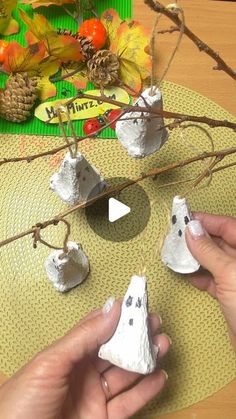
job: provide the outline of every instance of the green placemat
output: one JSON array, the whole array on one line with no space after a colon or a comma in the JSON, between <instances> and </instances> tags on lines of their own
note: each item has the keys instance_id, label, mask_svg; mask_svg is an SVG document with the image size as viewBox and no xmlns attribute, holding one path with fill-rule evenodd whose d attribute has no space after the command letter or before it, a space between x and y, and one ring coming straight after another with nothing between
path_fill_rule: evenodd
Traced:
<instances>
[{"instance_id":1,"label":"green placemat","mask_svg":"<svg viewBox=\"0 0 236 419\"><path fill-rule=\"evenodd\" d=\"M1 249L0 308L0 371L11 374L43 347L61 335L90 310L103 305L108 295L123 296L132 275L138 272L141 254L144 254L147 270L150 310L159 312L163 319L163 330L171 336L173 345L164 362L164 367L169 373L167 389L139 415L142 419L155 417L159 414L181 409L208 397L234 379L236 375L236 359L229 342L226 327L217 303L207 295L196 290L189 285L186 277L173 273L162 264L157 250L161 244L168 221L168 214L174 194L184 194L190 186L180 185L158 189L161 184L191 177L205 167L204 162L189 167L163 175L156 180L145 180L142 184L152 203L151 218L146 228L140 235L128 242L117 243L103 240L90 229L83 210L76 212L68 218L72 225L72 239L81 243L91 262L91 273L85 282L65 295L58 294L48 282L44 269L44 262L50 250L43 246L33 251L31 237L24 238ZM48 188L49 178L57 169L63 154L41 159L29 164L24 163L1 166L1 211L0 234L1 239L11 236L67 208ZM130 159L118 141L98 139L81 143L80 148L90 162L99 168L104 177L133 177L153 167L184 159L201 151L210 150L211 146L205 134L194 127L182 133L179 129L171 131L169 140L160 152L141 160ZM210 186L188 195L192 209L236 216L236 203L235 167L215 174ZM235 121L234 117L213 102L195 92L171 83L165 83L163 88L165 109L187 113L204 114L215 118ZM1 137L0 148L0 157L21 154L30 154L57 145L62 139L51 137L38 137L6 135ZM221 129L211 129L216 150L235 145L235 133ZM57 245L61 242L64 232L63 226L46 228L42 237ZM132 187L123 193L133 194ZM223 164L232 161L232 157L226 159Z\"/></svg>"},{"instance_id":2,"label":"green placemat","mask_svg":"<svg viewBox=\"0 0 236 419\"><path fill-rule=\"evenodd\" d=\"M46 124L35 117L23 123L13 123L0 119L0 133L43 135L60 135L60 128L56 125L52 124L44 125ZM77 32L78 28L78 24L75 20L65 13L62 7L53 6L45 7L40 7L33 10L31 6L26 6L21 4L20 7L26 11L32 17L33 13L43 14L48 19L55 29L60 28L66 28L71 30ZM105 9L113 8L118 11L122 19L129 18L132 16L132 0L127 0L123 1L117 0L101 0L96 2L96 6L99 16ZM55 82L57 90L56 96L47 101L53 101L60 98L64 99L72 97L76 94L76 90L73 85L65 81ZM24 35L26 31L26 25L21 20L19 16L19 5L13 14L14 18L20 23L20 30L19 34L2 38L9 40L15 40L23 46L27 45ZM101 138L115 138L114 130L107 128L100 135ZM75 121L74 125L78 136L83 134L82 125L83 127L83 121ZM4 86L7 77L0 72L0 88ZM94 89L93 85L90 83L87 89ZM90 15L85 15L86 19ZM71 9L69 5L67 9ZM62 93L66 92L66 96Z\"/></svg>"}]
</instances>

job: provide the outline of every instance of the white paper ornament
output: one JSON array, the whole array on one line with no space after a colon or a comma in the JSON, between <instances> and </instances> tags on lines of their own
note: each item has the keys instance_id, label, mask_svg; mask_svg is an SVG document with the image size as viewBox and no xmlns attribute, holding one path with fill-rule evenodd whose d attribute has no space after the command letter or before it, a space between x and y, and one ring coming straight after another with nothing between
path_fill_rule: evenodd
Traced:
<instances>
[{"instance_id":1,"label":"white paper ornament","mask_svg":"<svg viewBox=\"0 0 236 419\"><path fill-rule=\"evenodd\" d=\"M146 278L138 276L132 276L130 284L123 300L120 319L116 331L110 340L101 346L99 353L99 357L110 362L115 365L126 370L136 372L142 374L148 374L155 370L156 364L156 357L154 347L149 332L148 320L147 303Z\"/></svg>"},{"instance_id":2,"label":"white paper ornament","mask_svg":"<svg viewBox=\"0 0 236 419\"><path fill-rule=\"evenodd\" d=\"M197 260L193 257L188 248L185 237L185 230L188 223L192 219L192 215L187 202L185 198L182 198L176 195L173 200L172 210L171 227L169 234L166 236L163 247L161 253L162 262L175 272L186 274L196 272L200 266Z\"/></svg>"},{"instance_id":3,"label":"white paper ornament","mask_svg":"<svg viewBox=\"0 0 236 419\"><path fill-rule=\"evenodd\" d=\"M89 261L86 255L82 250L80 245L74 242L70 241L67 243L68 249L68 253L63 255L63 250L54 250L48 257L45 263L45 268L49 279L53 285L58 291L63 292L67 291L83 282L87 276L89 272Z\"/></svg>"},{"instance_id":4,"label":"white paper ornament","mask_svg":"<svg viewBox=\"0 0 236 419\"><path fill-rule=\"evenodd\" d=\"M142 158L151 154L159 150L164 144L168 138L168 131L164 128L160 130L160 129L164 124L163 118L152 118L152 114L145 112L141 114L140 112L130 112L123 115L120 120L117 121L116 126L116 133L118 138L121 143L127 150L130 156L136 158ZM162 109L162 96L160 91L158 88L153 96L151 94L151 89L148 87L136 101L134 105L142 107L147 107L147 103L151 108ZM145 119L137 119L141 117L145 117Z\"/></svg>"},{"instance_id":5,"label":"white paper ornament","mask_svg":"<svg viewBox=\"0 0 236 419\"><path fill-rule=\"evenodd\" d=\"M97 195L103 191L106 186L106 184L96 168L87 161L84 156L79 153L78 152L76 158L71 158L70 153L67 153L60 167L59 172L53 175L50 180L50 189L56 193L63 201L70 205L74 205L78 203L86 201L87 199Z\"/></svg>"}]
</instances>

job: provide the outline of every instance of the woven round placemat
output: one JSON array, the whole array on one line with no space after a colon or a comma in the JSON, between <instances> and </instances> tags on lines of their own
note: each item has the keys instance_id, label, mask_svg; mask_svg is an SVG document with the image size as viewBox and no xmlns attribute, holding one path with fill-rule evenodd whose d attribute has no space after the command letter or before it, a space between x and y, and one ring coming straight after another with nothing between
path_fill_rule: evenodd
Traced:
<instances>
[{"instance_id":1,"label":"woven round placemat","mask_svg":"<svg viewBox=\"0 0 236 419\"><path fill-rule=\"evenodd\" d=\"M192 210L201 210L221 214L236 215L235 198L235 167L215 174L209 185L189 193L189 184L180 184L159 188L163 184L188 179L206 168L206 163L202 162L161 176L156 180L148 179L141 183L151 202L151 216L148 224L141 234L127 242L109 242L96 235L87 223L84 210L78 211L68 218L72 226L71 239L81 243L91 262L91 274L84 283L70 292L62 295L55 291L49 283L44 270L44 262L50 250L41 244L34 251L31 237L26 237L1 249L0 310L0 371L10 375L42 348L60 336L90 310L103 305L108 295L123 296L132 275L138 272L142 254L147 268L150 310L159 312L163 319L163 330L171 336L173 345L163 364L169 375L169 381L165 391L140 414L142 418L151 418L159 414L173 411L186 407L203 399L220 389L236 376L236 360L228 339L226 327L217 303L207 295L199 292L190 286L186 277L173 273L162 264L158 253L168 224L169 210L174 195L187 193ZM43 221L67 208L49 189L49 177L58 169L62 154L37 160L29 164L25 163L8 164L1 167L1 210L0 235L3 239L27 229L39 221ZM132 178L146 170L180 160L204 151L211 150L211 142L204 132L194 127L184 131L178 129L171 131L169 140L161 151L143 160L132 160L116 140L93 140L81 143L80 150L90 162L98 167L105 178L118 177ZM163 87L165 109L200 115L204 114L214 118L236 120L228 112L206 98L181 86L166 82ZM63 143L62 138L3 135L0 142L0 157L32 154ZM235 133L222 129L208 129L213 138L215 149L221 149L235 145ZM61 244L64 233L64 225L45 229L42 236L55 245ZM225 159L224 163L232 161L233 157Z\"/></svg>"}]
</instances>

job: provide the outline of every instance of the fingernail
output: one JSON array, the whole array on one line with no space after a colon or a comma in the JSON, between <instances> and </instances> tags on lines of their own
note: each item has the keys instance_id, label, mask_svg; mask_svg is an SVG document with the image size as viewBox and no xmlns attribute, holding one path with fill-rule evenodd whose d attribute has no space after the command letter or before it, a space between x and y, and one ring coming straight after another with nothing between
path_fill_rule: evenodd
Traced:
<instances>
[{"instance_id":1,"label":"fingernail","mask_svg":"<svg viewBox=\"0 0 236 419\"><path fill-rule=\"evenodd\" d=\"M159 314L159 318L160 326L162 326L163 322L162 318Z\"/></svg>"},{"instance_id":2,"label":"fingernail","mask_svg":"<svg viewBox=\"0 0 236 419\"><path fill-rule=\"evenodd\" d=\"M164 335L168 340L170 345L172 345L172 340L169 335L165 334L167 333L162 333L162 335Z\"/></svg>"},{"instance_id":3,"label":"fingernail","mask_svg":"<svg viewBox=\"0 0 236 419\"><path fill-rule=\"evenodd\" d=\"M187 227L193 239L197 239L203 237L205 234L205 232L200 221L198 220L192 220L188 223Z\"/></svg>"},{"instance_id":4,"label":"fingernail","mask_svg":"<svg viewBox=\"0 0 236 419\"><path fill-rule=\"evenodd\" d=\"M167 381L169 377L168 376L168 375L166 371L162 369L163 370L161 370L164 375L165 375L166 379Z\"/></svg>"},{"instance_id":5,"label":"fingernail","mask_svg":"<svg viewBox=\"0 0 236 419\"><path fill-rule=\"evenodd\" d=\"M158 356L160 349L160 347L159 346L154 344L153 347L154 353L156 358Z\"/></svg>"},{"instance_id":6,"label":"fingernail","mask_svg":"<svg viewBox=\"0 0 236 419\"><path fill-rule=\"evenodd\" d=\"M102 311L104 314L108 314L111 310L115 302L115 298L113 297L109 297L105 303L103 307Z\"/></svg>"}]
</instances>

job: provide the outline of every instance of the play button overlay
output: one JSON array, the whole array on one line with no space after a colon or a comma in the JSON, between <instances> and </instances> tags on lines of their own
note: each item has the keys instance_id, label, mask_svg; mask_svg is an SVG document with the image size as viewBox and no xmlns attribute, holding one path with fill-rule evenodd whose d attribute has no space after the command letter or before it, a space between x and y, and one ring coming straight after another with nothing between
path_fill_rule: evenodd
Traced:
<instances>
[{"instance_id":1,"label":"play button overlay","mask_svg":"<svg viewBox=\"0 0 236 419\"><path fill-rule=\"evenodd\" d=\"M100 199L85 209L86 219L93 232L105 240L115 242L122 242L131 240L142 232L145 228L149 220L151 211L148 197L144 189L138 184L134 184L121 191L118 195L114 195L106 198ZM107 178L105 180L110 187L120 184L126 183L129 179L121 177ZM92 190L88 198L88 199L92 198L94 195Z\"/></svg>"},{"instance_id":2,"label":"play button overlay","mask_svg":"<svg viewBox=\"0 0 236 419\"><path fill-rule=\"evenodd\" d=\"M110 198L109 200L108 217L109 221L112 223L120 219L131 212L131 208L114 198Z\"/></svg>"}]
</instances>

